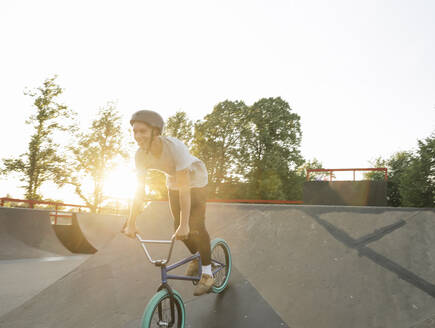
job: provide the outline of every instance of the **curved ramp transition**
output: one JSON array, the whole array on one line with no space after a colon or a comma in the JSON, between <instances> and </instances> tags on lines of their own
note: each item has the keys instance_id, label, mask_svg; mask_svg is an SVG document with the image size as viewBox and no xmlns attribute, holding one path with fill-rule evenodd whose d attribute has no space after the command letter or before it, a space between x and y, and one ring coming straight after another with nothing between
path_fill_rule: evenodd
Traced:
<instances>
[{"instance_id":1,"label":"curved ramp transition","mask_svg":"<svg viewBox=\"0 0 435 328\"><path fill-rule=\"evenodd\" d=\"M0 260L8 260L26 258L36 258L71 255L71 252L66 249L57 237L52 227L49 215L49 211L33 209L10 208L0 207Z\"/></svg>"}]
</instances>

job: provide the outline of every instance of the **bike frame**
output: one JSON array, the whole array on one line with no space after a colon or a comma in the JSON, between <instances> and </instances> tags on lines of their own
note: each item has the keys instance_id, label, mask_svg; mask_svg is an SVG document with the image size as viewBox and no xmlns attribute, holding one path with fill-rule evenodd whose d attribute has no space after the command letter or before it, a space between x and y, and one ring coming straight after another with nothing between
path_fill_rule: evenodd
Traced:
<instances>
[{"instance_id":1,"label":"bike frame","mask_svg":"<svg viewBox=\"0 0 435 328\"><path fill-rule=\"evenodd\" d=\"M161 278L162 284L166 284L169 279L176 280L199 281L201 277L202 271L202 265L201 258L199 252L193 255L168 266L167 265L171 257L175 240L173 237L171 240L146 240L141 238L139 234L136 234L136 238L140 243L149 261L156 266L161 267ZM172 275L168 274L168 272L185 264L193 260L198 258L199 264L199 275L195 277L190 276L178 275ZM146 246L147 242L149 244L170 244L169 252L167 258L163 260L153 260ZM218 272L224 268L224 264L214 260L211 261L215 264L217 264L217 268L212 272L214 276Z\"/></svg>"},{"instance_id":2,"label":"bike frame","mask_svg":"<svg viewBox=\"0 0 435 328\"><path fill-rule=\"evenodd\" d=\"M167 240L148 240L142 239L140 235L136 233L136 238L140 243L149 261L153 264L161 269L161 284L157 291L164 289L167 290L170 298L171 320L168 326L172 327L175 322L175 312L174 310L175 306L174 295L172 289L168 283L168 280L184 280L196 283L200 280L202 273L202 264L200 255L198 252L191 256L181 260L171 265L167 266L172 254L175 239ZM174 275L168 274L168 272L189 262L195 259L198 259L199 263L199 275L194 277L182 275ZM168 255L166 259L158 260L153 260L145 244L170 244L170 247ZM215 260L211 260L213 264L217 265L217 268L212 273L214 275L225 267L225 265ZM159 304L158 312L159 314L159 321L162 321L162 313L161 304Z\"/></svg>"}]
</instances>

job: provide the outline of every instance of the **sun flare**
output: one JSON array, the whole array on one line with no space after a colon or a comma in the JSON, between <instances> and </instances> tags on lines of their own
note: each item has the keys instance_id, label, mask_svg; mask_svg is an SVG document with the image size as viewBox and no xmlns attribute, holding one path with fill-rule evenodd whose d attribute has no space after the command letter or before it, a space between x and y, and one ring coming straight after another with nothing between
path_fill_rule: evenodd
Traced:
<instances>
[{"instance_id":1,"label":"sun flare","mask_svg":"<svg viewBox=\"0 0 435 328\"><path fill-rule=\"evenodd\" d=\"M104 182L104 186L103 190L104 196L108 198L121 199L127 200L132 199L136 190L137 186L137 179L135 171L130 165L126 164L120 164L113 170L107 173ZM148 185L145 185L145 194L148 195L153 194Z\"/></svg>"},{"instance_id":2,"label":"sun flare","mask_svg":"<svg viewBox=\"0 0 435 328\"><path fill-rule=\"evenodd\" d=\"M132 198L136 189L136 176L134 171L129 165L125 164L126 165L119 165L113 170L107 173L104 181L104 185L103 192L106 197L113 198L120 198L127 199Z\"/></svg>"}]
</instances>

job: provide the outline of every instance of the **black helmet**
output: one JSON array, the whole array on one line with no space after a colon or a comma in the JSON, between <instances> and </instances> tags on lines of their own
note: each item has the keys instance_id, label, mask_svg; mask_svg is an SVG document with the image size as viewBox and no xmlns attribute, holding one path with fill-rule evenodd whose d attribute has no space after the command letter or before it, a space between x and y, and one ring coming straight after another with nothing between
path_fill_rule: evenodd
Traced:
<instances>
[{"instance_id":1,"label":"black helmet","mask_svg":"<svg viewBox=\"0 0 435 328\"><path fill-rule=\"evenodd\" d=\"M156 112L148 110L139 110L132 115L130 122L131 126L136 121L145 123L153 127L157 128L162 132L164 125L164 121L162 117Z\"/></svg>"}]
</instances>

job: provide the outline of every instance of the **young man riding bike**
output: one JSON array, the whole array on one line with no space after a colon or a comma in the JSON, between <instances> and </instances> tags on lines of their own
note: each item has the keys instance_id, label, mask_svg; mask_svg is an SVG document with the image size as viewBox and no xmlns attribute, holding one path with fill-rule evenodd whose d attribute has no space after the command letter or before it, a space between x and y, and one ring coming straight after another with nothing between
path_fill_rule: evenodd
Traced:
<instances>
[{"instance_id":1,"label":"young man riding bike","mask_svg":"<svg viewBox=\"0 0 435 328\"><path fill-rule=\"evenodd\" d=\"M175 239L182 240L192 254L200 252L202 264L202 276L194 291L194 295L198 296L208 292L214 283L211 264L210 238L205 226L205 217L208 176L206 168L203 162L191 154L182 141L172 137L162 136L164 122L161 116L156 112L147 110L140 110L132 115L130 123L133 128L134 138L139 147L135 156L135 160L138 177L138 185L129 217L122 232L133 239L137 231L136 220L145 199L145 180L147 170L156 170L162 172L166 175L166 183L168 190L170 208L174 221L175 232L173 236ZM194 259L189 265L185 275L192 276L198 275L199 269L199 261Z\"/></svg>"}]
</instances>

